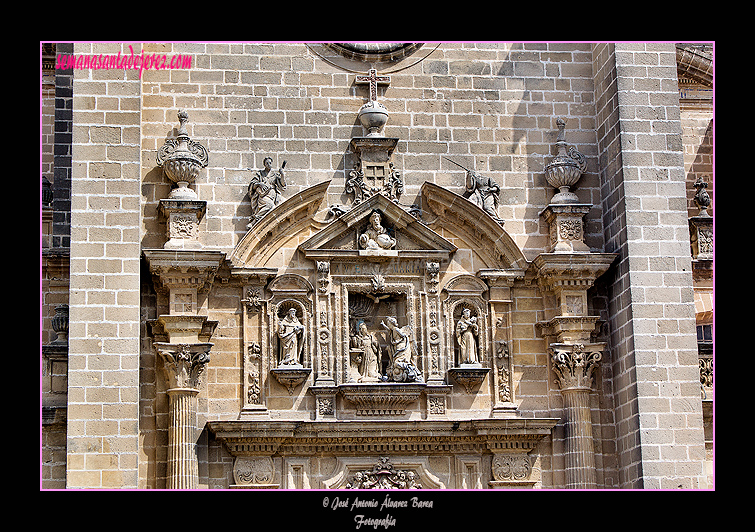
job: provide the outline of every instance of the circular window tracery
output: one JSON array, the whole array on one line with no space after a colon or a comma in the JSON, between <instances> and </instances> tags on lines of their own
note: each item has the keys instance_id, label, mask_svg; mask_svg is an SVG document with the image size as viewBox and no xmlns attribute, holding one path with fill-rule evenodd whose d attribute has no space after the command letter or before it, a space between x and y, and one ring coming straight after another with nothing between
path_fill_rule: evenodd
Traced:
<instances>
[{"instance_id":1,"label":"circular window tracery","mask_svg":"<svg viewBox=\"0 0 755 532\"><path fill-rule=\"evenodd\" d=\"M350 59L354 59L364 61L380 61L385 62L398 60L412 53L421 47L423 43L373 43L328 43L327 46L341 55Z\"/></svg>"}]
</instances>

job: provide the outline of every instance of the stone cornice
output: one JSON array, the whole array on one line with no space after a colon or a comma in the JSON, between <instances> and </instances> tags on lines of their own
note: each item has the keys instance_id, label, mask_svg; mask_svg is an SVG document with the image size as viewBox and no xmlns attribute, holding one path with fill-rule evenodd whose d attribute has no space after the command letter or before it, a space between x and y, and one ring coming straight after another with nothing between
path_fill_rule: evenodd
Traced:
<instances>
[{"instance_id":1,"label":"stone cornice","mask_svg":"<svg viewBox=\"0 0 755 532\"><path fill-rule=\"evenodd\" d=\"M330 454L347 453L420 453L437 454L466 451L479 452L495 452L505 450L528 452L534 448L540 440L550 435L558 420L549 418L509 418L505 419L478 419L454 421L331 421L209 421L207 427L226 447L233 456L269 454L304 455L325 452Z\"/></svg>"},{"instance_id":2,"label":"stone cornice","mask_svg":"<svg viewBox=\"0 0 755 532\"><path fill-rule=\"evenodd\" d=\"M567 286L586 289L591 287L596 279L607 271L618 255L614 253L544 253L537 256L531 264L531 272L536 277L541 288L548 291Z\"/></svg>"}]
</instances>

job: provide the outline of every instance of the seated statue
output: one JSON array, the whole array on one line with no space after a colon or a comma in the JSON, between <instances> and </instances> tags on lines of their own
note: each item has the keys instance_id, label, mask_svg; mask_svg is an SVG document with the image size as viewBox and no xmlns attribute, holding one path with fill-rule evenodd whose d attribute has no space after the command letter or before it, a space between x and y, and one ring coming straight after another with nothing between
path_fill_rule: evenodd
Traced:
<instances>
[{"instance_id":1,"label":"seated statue","mask_svg":"<svg viewBox=\"0 0 755 532\"><path fill-rule=\"evenodd\" d=\"M381 223L381 214L377 211L373 211L369 218L370 222L370 226L359 238L359 244L360 248L370 250L377 250L382 249L389 250L394 248L397 240L391 237Z\"/></svg>"}]
</instances>

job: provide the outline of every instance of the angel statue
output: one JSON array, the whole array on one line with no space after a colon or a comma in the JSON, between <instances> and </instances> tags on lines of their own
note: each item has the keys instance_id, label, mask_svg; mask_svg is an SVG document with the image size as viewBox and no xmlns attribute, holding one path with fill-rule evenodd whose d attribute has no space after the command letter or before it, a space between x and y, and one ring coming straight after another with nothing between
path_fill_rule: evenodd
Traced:
<instances>
[{"instance_id":1,"label":"angel statue","mask_svg":"<svg viewBox=\"0 0 755 532\"><path fill-rule=\"evenodd\" d=\"M390 380L397 382L423 382L421 374L419 370L413 363L415 346L411 340L410 329L408 325L402 328L399 327L396 318L392 317L388 317L384 320L388 322L381 321L381 325L388 330L390 365L388 369L388 376Z\"/></svg>"}]
</instances>

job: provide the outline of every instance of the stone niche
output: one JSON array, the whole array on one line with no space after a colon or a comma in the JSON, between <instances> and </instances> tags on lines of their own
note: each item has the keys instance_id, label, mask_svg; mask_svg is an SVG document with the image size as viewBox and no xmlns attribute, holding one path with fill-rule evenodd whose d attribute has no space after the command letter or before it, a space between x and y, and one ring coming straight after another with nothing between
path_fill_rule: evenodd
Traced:
<instances>
[{"instance_id":1,"label":"stone niche","mask_svg":"<svg viewBox=\"0 0 755 532\"><path fill-rule=\"evenodd\" d=\"M359 419L377 416L394 416L419 419L428 415L427 399L449 391L441 373L441 351L428 349L432 342L439 340L437 276L441 265L447 265L456 247L420 222L385 195L375 193L298 246L303 256L312 261L318 277L315 299L317 327L316 378L310 392L317 398L317 418Z\"/></svg>"}]
</instances>

